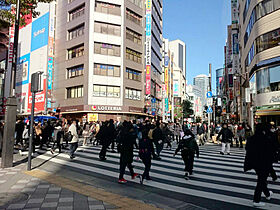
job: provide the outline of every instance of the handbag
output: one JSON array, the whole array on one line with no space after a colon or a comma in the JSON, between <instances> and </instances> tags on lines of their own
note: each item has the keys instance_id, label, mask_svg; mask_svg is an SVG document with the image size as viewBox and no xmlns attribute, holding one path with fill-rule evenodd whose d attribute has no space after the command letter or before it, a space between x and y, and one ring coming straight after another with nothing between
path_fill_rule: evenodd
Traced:
<instances>
[{"instance_id":1,"label":"handbag","mask_svg":"<svg viewBox=\"0 0 280 210\"><path fill-rule=\"evenodd\" d=\"M71 142L73 137L73 136L70 131L64 134L66 135L63 137L65 137L65 141Z\"/></svg>"}]
</instances>

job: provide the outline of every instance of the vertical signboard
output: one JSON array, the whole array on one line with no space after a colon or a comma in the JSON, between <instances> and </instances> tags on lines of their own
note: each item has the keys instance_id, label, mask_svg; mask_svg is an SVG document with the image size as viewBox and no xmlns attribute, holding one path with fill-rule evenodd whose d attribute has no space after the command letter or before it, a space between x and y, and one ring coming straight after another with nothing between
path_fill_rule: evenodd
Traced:
<instances>
[{"instance_id":1,"label":"vertical signboard","mask_svg":"<svg viewBox=\"0 0 280 210\"><path fill-rule=\"evenodd\" d=\"M54 3L52 3L50 4L49 21L49 27L48 46L48 55L47 74L47 79L48 77L47 84L47 90L46 94L47 100L47 107L48 109L52 108L51 105L52 94L53 78L54 60L54 13L55 7Z\"/></svg>"},{"instance_id":2,"label":"vertical signboard","mask_svg":"<svg viewBox=\"0 0 280 210\"><path fill-rule=\"evenodd\" d=\"M146 58L146 94L149 95L151 94L151 35L152 11L151 13L152 5L152 0L146 0L146 52L145 50Z\"/></svg>"},{"instance_id":3,"label":"vertical signboard","mask_svg":"<svg viewBox=\"0 0 280 210\"><path fill-rule=\"evenodd\" d=\"M231 8L232 20L232 24L238 24L239 15L238 14L238 0L231 0Z\"/></svg>"},{"instance_id":4,"label":"vertical signboard","mask_svg":"<svg viewBox=\"0 0 280 210\"><path fill-rule=\"evenodd\" d=\"M13 23L12 25L9 29L9 39L8 52L7 65L7 69L5 79L5 81L10 81L11 79L13 56L14 40L15 30L15 26ZM5 98L7 98L9 97L10 89L10 82L5 82L4 93L4 97L4 101L6 100ZM15 14L15 9L14 4L11 8L11 13Z\"/></svg>"}]
</instances>

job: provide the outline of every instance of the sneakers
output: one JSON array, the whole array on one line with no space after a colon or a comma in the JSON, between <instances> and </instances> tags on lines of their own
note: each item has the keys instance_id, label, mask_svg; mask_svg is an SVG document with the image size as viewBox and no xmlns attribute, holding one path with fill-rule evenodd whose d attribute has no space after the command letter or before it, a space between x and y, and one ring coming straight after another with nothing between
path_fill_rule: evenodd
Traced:
<instances>
[{"instance_id":1,"label":"sneakers","mask_svg":"<svg viewBox=\"0 0 280 210\"><path fill-rule=\"evenodd\" d=\"M127 179L126 181L123 177L122 179L120 179L119 178L118 183L123 184L127 183Z\"/></svg>"},{"instance_id":2,"label":"sneakers","mask_svg":"<svg viewBox=\"0 0 280 210\"><path fill-rule=\"evenodd\" d=\"M139 174L138 173L134 173L132 176L132 179L135 179Z\"/></svg>"},{"instance_id":3,"label":"sneakers","mask_svg":"<svg viewBox=\"0 0 280 210\"><path fill-rule=\"evenodd\" d=\"M227 155L230 155L230 153L227 153Z\"/></svg>"},{"instance_id":4,"label":"sneakers","mask_svg":"<svg viewBox=\"0 0 280 210\"><path fill-rule=\"evenodd\" d=\"M186 172L184 178L187 180L189 180L189 174L190 173Z\"/></svg>"},{"instance_id":5,"label":"sneakers","mask_svg":"<svg viewBox=\"0 0 280 210\"><path fill-rule=\"evenodd\" d=\"M270 191L269 190L270 196L266 197L267 200L270 200L273 195L273 193L274 192Z\"/></svg>"},{"instance_id":6,"label":"sneakers","mask_svg":"<svg viewBox=\"0 0 280 210\"><path fill-rule=\"evenodd\" d=\"M222 155L224 155L224 153L222 152L219 153Z\"/></svg>"},{"instance_id":7,"label":"sneakers","mask_svg":"<svg viewBox=\"0 0 280 210\"><path fill-rule=\"evenodd\" d=\"M253 206L256 207L264 207L265 205L265 203L261 202L255 203L257 202L253 202Z\"/></svg>"}]
</instances>

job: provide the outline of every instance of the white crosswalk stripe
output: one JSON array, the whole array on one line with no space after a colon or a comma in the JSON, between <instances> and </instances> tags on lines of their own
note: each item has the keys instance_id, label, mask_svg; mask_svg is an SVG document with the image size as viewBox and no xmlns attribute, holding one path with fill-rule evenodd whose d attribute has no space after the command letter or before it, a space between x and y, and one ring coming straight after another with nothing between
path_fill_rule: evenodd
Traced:
<instances>
[{"instance_id":1,"label":"white crosswalk stripe","mask_svg":"<svg viewBox=\"0 0 280 210\"><path fill-rule=\"evenodd\" d=\"M256 176L253 172L243 173L243 164L245 155L244 151L236 148L232 148L232 155L227 155L223 156L219 154L220 147L211 145L207 145L200 148L201 151L199 159L195 159L194 170L194 174L189 181L183 178L184 172L183 170L184 166L179 154L173 158L174 150L162 150L162 161L152 161L152 168L150 174L154 181L144 182L144 185L181 194L195 196L202 198L206 198L228 203L248 206L252 206L252 199L256 182ZM77 150L77 156L74 160L70 160L68 154L63 153L54 158L49 158L53 156L48 153L43 154L36 157L44 160L48 160L54 163L64 165L96 174L117 178L119 166L119 154L107 152L107 160L103 162L98 160L98 156L100 149L99 147L84 146ZM270 183L269 187L274 193L273 199L267 203L265 209L280 209L280 183ZM135 160L133 164L137 173L143 173L144 166L141 161ZM278 174L280 173L280 165L275 163L275 169ZM131 182L137 183L140 180L131 180ZM135 157L137 156L137 151L134 151Z\"/></svg>"}]
</instances>

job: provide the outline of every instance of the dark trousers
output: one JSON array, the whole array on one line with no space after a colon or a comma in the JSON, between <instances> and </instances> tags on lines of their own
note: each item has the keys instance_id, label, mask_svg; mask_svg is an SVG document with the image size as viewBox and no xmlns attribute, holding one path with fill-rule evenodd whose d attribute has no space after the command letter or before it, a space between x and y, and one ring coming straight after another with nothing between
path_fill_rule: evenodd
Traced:
<instances>
[{"instance_id":1,"label":"dark trousers","mask_svg":"<svg viewBox=\"0 0 280 210\"><path fill-rule=\"evenodd\" d=\"M76 143L69 143L70 145L70 155L69 153L70 157L73 157L76 150L77 150L78 146L78 142L74 142Z\"/></svg>"},{"instance_id":2,"label":"dark trousers","mask_svg":"<svg viewBox=\"0 0 280 210\"><path fill-rule=\"evenodd\" d=\"M112 140L111 147L112 150L114 150L115 146L115 140Z\"/></svg>"},{"instance_id":3,"label":"dark trousers","mask_svg":"<svg viewBox=\"0 0 280 210\"><path fill-rule=\"evenodd\" d=\"M99 158L102 159L106 157L106 155L107 149L110 144L104 143L103 144L101 150L99 154Z\"/></svg>"},{"instance_id":4,"label":"dark trousers","mask_svg":"<svg viewBox=\"0 0 280 210\"><path fill-rule=\"evenodd\" d=\"M119 179L123 179L123 175L124 177L126 167L128 167L128 168L130 172L132 177L134 175L134 171L133 169L132 162L127 160L128 159L123 156L126 156L121 153L120 158L120 170Z\"/></svg>"},{"instance_id":5,"label":"dark trousers","mask_svg":"<svg viewBox=\"0 0 280 210\"><path fill-rule=\"evenodd\" d=\"M144 172L142 176L144 180L145 179L146 179L150 177L149 173L151 168L151 157L149 158L146 157L142 159L142 161L145 166Z\"/></svg>"},{"instance_id":6,"label":"dark trousers","mask_svg":"<svg viewBox=\"0 0 280 210\"><path fill-rule=\"evenodd\" d=\"M175 138L177 143L179 143L180 139L181 139L179 135L176 135Z\"/></svg>"},{"instance_id":7,"label":"dark trousers","mask_svg":"<svg viewBox=\"0 0 280 210\"><path fill-rule=\"evenodd\" d=\"M191 175L193 171L194 156L194 154L195 153L189 152L186 150L182 150L181 152L182 158L184 162L185 166L185 171L190 173Z\"/></svg>"},{"instance_id":8,"label":"dark trousers","mask_svg":"<svg viewBox=\"0 0 280 210\"><path fill-rule=\"evenodd\" d=\"M164 145L163 144L163 140L161 144L160 145L159 140L156 140L152 142L155 144L156 148L157 157L158 155L159 157L162 150Z\"/></svg>"},{"instance_id":9,"label":"dark trousers","mask_svg":"<svg viewBox=\"0 0 280 210\"><path fill-rule=\"evenodd\" d=\"M259 203L261 201L261 197L262 193L263 192L266 197L269 197L270 195L269 191L267 187L267 180L269 173L270 172L267 172L256 170L257 178L257 183L254 194L254 202Z\"/></svg>"},{"instance_id":10,"label":"dark trousers","mask_svg":"<svg viewBox=\"0 0 280 210\"><path fill-rule=\"evenodd\" d=\"M57 138L52 147L52 148L54 151L57 147L59 149L59 153L61 153L61 149L60 138L57 137Z\"/></svg>"},{"instance_id":11,"label":"dark trousers","mask_svg":"<svg viewBox=\"0 0 280 210\"><path fill-rule=\"evenodd\" d=\"M269 172L272 179L276 180L277 179L277 175L275 169L274 171L273 164L270 169L270 172Z\"/></svg>"},{"instance_id":12,"label":"dark trousers","mask_svg":"<svg viewBox=\"0 0 280 210\"><path fill-rule=\"evenodd\" d=\"M16 138L16 143L18 146L19 142L22 146L23 144L22 133L18 132L20 133L17 133Z\"/></svg>"}]
</instances>

